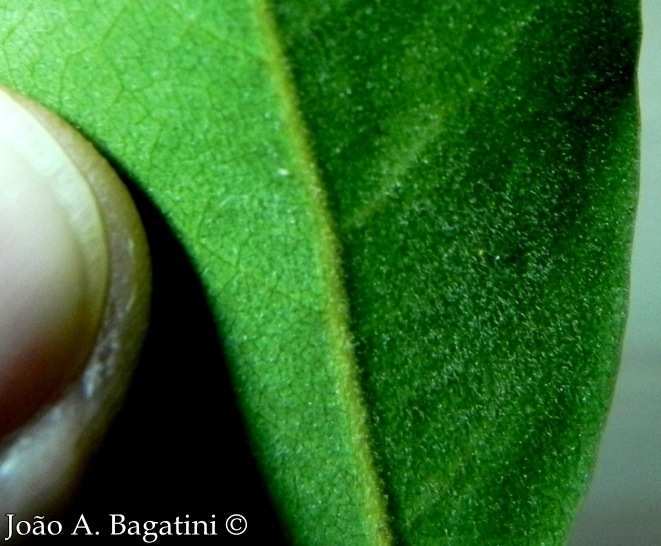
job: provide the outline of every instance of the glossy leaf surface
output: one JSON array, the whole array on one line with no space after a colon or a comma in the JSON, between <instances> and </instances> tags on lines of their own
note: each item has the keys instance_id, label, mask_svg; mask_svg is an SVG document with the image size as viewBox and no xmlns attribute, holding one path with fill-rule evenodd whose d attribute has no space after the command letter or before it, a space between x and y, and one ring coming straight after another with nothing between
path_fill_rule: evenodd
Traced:
<instances>
[{"instance_id":1,"label":"glossy leaf surface","mask_svg":"<svg viewBox=\"0 0 661 546\"><path fill-rule=\"evenodd\" d=\"M5 1L1 2L0 79L74 122L147 193L165 215L194 262L214 313L255 449L290 536L299 544L562 544L588 476L612 390L625 316L630 244L637 172L637 114L634 73L638 42L638 8L634 2L376 1L177 2Z\"/></svg>"}]
</instances>

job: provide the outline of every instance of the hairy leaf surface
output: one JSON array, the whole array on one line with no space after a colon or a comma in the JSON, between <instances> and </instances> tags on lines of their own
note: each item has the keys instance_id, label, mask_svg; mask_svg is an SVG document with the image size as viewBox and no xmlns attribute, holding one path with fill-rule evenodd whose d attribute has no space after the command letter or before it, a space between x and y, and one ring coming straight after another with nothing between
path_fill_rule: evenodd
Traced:
<instances>
[{"instance_id":1,"label":"hairy leaf surface","mask_svg":"<svg viewBox=\"0 0 661 546\"><path fill-rule=\"evenodd\" d=\"M628 267L637 177L637 114L635 72L639 28L636 2L368 0L179 1L1 0L0 5L0 80L62 114L85 132L160 208L193 260L213 311L257 457L291 539L298 544L562 544L587 481L614 384L627 303Z\"/></svg>"}]
</instances>

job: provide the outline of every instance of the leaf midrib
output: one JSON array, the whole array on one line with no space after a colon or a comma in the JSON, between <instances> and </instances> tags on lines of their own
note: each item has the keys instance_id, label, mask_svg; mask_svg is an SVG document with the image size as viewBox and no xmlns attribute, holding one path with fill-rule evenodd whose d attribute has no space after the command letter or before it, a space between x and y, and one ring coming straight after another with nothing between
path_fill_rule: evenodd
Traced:
<instances>
[{"instance_id":1,"label":"leaf midrib","mask_svg":"<svg viewBox=\"0 0 661 546\"><path fill-rule=\"evenodd\" d=\"M309 142L308 132L299 109L298 94L285 62L284 48L268 0L256 0L254 10L258 23L262 29L267 55L265 60L283 111L284 127L288 133L285 139L290 145L310 204L313 208L311 212L316 221L319 261L323 269L320 276L329 295L325 312L329 334L332 341L333 353L331 359L338 371L342 384L337 385L337 392L342 401L353 437L357 460L362 468L363 485L365 489L366 507L365 519L370 522L371 543L378 545L392 544L392 533L389 529L386 497L375 466L368 427L368 416L358 378L358 369L349 326L350 320L346 294L342 279L339 244L327 203L326 193Z\"/></svg>"}]
</instances>

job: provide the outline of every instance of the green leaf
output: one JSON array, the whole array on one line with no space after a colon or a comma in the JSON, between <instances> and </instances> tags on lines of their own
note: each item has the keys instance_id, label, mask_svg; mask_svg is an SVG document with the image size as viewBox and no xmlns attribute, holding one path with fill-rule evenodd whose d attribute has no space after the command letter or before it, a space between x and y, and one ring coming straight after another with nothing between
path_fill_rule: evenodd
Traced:
<instances>
[{"instance_id":1,"label":"green leaf","mask_svg":"<svg viewBox=\"0 0 661 546\"><path fill-rule=\"evenodd\" d=\"M613 387L625 317L629 257L637 178L637 113L635 71L639 34L637 2L512 1L296 0L208 2L5 0L0 2L0 80L58 112L78 126L154 201L178 236L198 271L214 314L256 454L290 537L298 544L562 544L587 481Z\"/></svg>"}]
</instances>

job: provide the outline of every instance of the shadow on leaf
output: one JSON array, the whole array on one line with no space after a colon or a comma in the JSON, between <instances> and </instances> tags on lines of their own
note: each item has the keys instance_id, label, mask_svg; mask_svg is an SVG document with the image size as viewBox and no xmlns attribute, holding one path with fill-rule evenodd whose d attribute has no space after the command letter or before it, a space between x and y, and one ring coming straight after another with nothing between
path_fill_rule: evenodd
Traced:
<instances>
[{"instance_id":1,"label":"shadow on leaf","mask_svg":"<svg viewBox=\"0 0 661 546\"><path fill-rule=\"evenodd\" d=\"M123 514L128 529L129 521L136 520L141 526L147 521L200 521L215 522L216 536L244 542L267 536L269 544L286 544L285 539L251 450L244 425L233 390L221 341L197 275L183 248L161 215L143 194L132 187L131 192L142 217L149 238L153 271L153 296L150 325L142 355L124 405L110 429L101 448L92 461L81 486L67 510L56 519L62 523L63 531L58 537L47 537L48 542L76 540L71 535L82 514L93 533L110 537L112 529L110 514ZM224 527L227 517L239 513L248 520L248 529L242 536L230 536ZM77 536L86 541L86 530L81 524ZM158 536L158 544L180 538ZM179 529L183 534L187 528L182 524Z\"/></svg>"}]
</instances>

